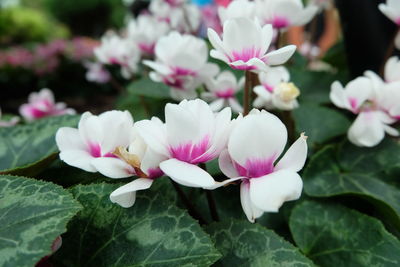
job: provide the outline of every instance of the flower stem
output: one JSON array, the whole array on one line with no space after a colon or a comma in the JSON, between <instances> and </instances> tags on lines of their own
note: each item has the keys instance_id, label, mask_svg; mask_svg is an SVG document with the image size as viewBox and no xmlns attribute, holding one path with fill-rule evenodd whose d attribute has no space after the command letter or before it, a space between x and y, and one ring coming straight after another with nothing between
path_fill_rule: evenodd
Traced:
<instances>
[{"instance_id":1,"label":"flower stem","mask_svg":"<svg viewBox=\"0 0 400 267\"><path fill-rule=\"evenodd\" d=\"M243 115L246 116L249 112L250 105L250 101L252 85L252 78L251 71L245 71L245 83L243 99Z\"/></svg>"},{"instance_id":2,"label":"flower stem","mask_svg":"<svg viewBox=\"0 0 400 267\"><path fill-rule=\"evenodd\" d=\"M217 210L216 204L212 191L208 190L203 190L207 193L206 194L208 205L212 219L217 222L218 220L219 222L219 216ZM206 167L205 163L201 163L200 166L203 170L207 171L207 167Z\"/></svg>"},{"instance_id":3,"label":"flower stem","mask_svg":"<svg viewBox=\"0 0 400 267\"><path fill-rule=\"evenodd\" d=\"M219 220L219 216L217 211L216 204L212 191L208 190L205 190L206 192L207 199L210 212L211 216L213 220L214 221L218 222Z\"/></svg>"},{"instance_id":4,"label":"flower stem","mask_svg":"<svg viewBox=\"0 0 400 267\"><path fill-rule=\"evenodd\" d=\"M282 36L282 34L280 30L277 30L277 34L275 46L275 49L277 49L281 48Z\"/></svg>"},{"instance_id":5,"label":"flower stem","mask_svg":"<svg viewBox=\"0 0 400 267\"><path fill-rule=\"evenodd\" d=\"M292 116L291 111L283 111L282 114L282 119L287 128L288 132L288 138L290 143L296 142L295 141L296 137L295 136L295 123Z\"/></svg>"},{"instance_id":6,"label":"flower stem","mask_svg":"<svg viewBox=\"0 0 400 267\"><path fill-rule=\"evenodd\" d=\"M179 197L182 201L186 207L188 211L189 215L190 215L197 220L198 220L200 225L202 225L206 224L206 222L203 217L199 214L195 208L189 200L183 191L177 183L170 179L170 180L176 191Z\"/></svg>"}]
</instances>

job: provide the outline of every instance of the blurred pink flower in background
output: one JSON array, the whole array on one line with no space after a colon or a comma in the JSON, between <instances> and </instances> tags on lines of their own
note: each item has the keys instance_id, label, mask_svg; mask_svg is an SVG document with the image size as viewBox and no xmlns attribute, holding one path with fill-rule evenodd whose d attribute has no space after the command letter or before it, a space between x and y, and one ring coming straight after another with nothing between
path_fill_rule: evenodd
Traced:
<instances>
[{"instance_id":1,"label":"blurred pink flower in background","mask_svg":"<svg viewBox=\"0 0 400 267\"><path fill-rule=\"evenodd\" d=\"M67 108L65 103L61 102L56 103L52 91L46 88L38 92L34 92L29 95L28 99L28 103L21 105L19 110L22 117L29 121L39 119L45 117L62 115L67 114L76 114L75 109Z\"/></svg>"}]
</instances>

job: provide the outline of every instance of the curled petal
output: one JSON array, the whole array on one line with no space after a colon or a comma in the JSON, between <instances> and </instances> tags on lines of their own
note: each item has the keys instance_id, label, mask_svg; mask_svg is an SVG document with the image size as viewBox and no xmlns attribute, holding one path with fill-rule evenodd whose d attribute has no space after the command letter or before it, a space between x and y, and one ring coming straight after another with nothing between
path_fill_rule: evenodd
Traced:
<instances>
[{"instance_id":1,"label":"curled petal","mask_svg":"<svg viewBox=\"0 0 400 267\"><path fill-rule=\"evenodd\" d=\"M148 189L152 185L153 181L152 179L143 178L139 178L135 180L121 187L120 187L111 193L110 198L111 202L116 203L125 208L128 208L133 206L135 202L136 198L136 191Z\"/></svg>"},{"instance_id":2,"label":"curled petal","mask_svg":"<svg viewBox=\"0 0 400 267\"><path fill-rule=\"evenodd\" d=\"M212 176L198 166L174 159L170 159L161 163L160 167L163 172L173 180L178 183L185 186L194 187L206 188L211 187L216 183L212 177Z\"/></svg>"},{"instance_id":3,"label":"curled petal","mask_svg":"<svg viewBox=\"0 0 400 267\"><path fill-rule=\"evenodd\" d=\"M259 218L263 213L263 211L255 206L252 202L250 198L250 183L248 182L243 182L241 183L240 192L240 198L242 207L245 214L247 218L250 222L254 223L256 218Z\"/></svg>"},{"instance_id":4,"label":"curled petal","mask_svg":"<svg viewBox=\"0 0 400 267\"><path fill-rule=\"evenodd\" d=\"M115 158L106 157L102 157L100 158L96 158L92 160L92 165L102 174L110 178L123 178L130 177L136 174L134 168L121 159Z\"/></svg>"},{"instance_id":5,"label":"curled petal","mask_svg":"<svg viewBox=\"0 0 400 267\"><path fill-rule=\"evenodd\" d=\"M307 157L307 151L308 149L306 139L307 141L307 137L306 137L303 132L300 137L292 145L285 154L280 160L275 167L275 170L280 170L284 169L289 170L295 172L299 172L303 167L306 161Z\"/></svg>"}]
</instances>

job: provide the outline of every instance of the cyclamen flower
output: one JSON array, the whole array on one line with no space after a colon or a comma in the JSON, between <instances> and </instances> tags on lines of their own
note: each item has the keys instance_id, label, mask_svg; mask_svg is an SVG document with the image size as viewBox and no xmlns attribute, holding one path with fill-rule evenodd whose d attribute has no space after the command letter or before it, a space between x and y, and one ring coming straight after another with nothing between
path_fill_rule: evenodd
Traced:
<instances>
[{"instance_id":1,"label":"cyclamen flower","mask_svg":"<svg viewBox=\"0 0 400 267\"><path fill-rule=\"evenodd\" d=\"M55 103L54 95L50 89L45 88L38 92L34 92L29 95L28 99L28 103L21 105L19 111L22 117L29 121L51 116L57 116L67 114L76 114L75 110L70 108L66 108L66 104L62 102Z\"/></svg>"},{"instance_id":2,"label":"cyclamen flower","mask_svg":"<svg viewBox=\"0 0 400 267\"><path fill-rule=\"evenodd\" d=\"M387 0L385 4L381 3L378 7L383 14L391 20L399 27L400 27L400 6L400 2L397 0ZM400 49L400 28L399 29L399 30L395 38L395 45L397 49Z\"/></svg>"},{"instance_id":3,"label":"cyclamen flower","mask_svg":"<svg viewBox=\"0 0 400 267\"><path fill-rule=\"evenodd\" d=\"M136 198L136 191L149 189L155 179L163 175L163 173L159 167L160 163L166 160L166 156L157 153L147 146L141 137L136 133L134 125L133 141L129 146L127 151L125 147L117 147L113 154L118 158L105 158L103 157L92 160L92 164L99 172L108 177L113 178L123 178L132 176L136 176L140 177L127 184L120 187L111 193L110 198L112 202L116 203L125 208L133 206ZM156 118L152 118L153 123L158 124L162 127L162 122Z\"/></svg>"},{"instance_id":4,"label":"cyclamen flower","mask_svg":"<svg viewBox=\"0 0 400 267\"><path fill-rule=\"evenodd\" d=\"M111 77L110 73L107 71L101 63L84 62L83 64L87 69L86 76L86 80L97 83L102 84L106 83L110 81Z\"/></svg>"},{"instance_id":5,"label":"cyclamen flower","mask_svg":"<svg viewBox=\"0 0 400 267\"><path fill-rule=\"evenodd\" d=\"M400 135L397 130L389 126L397 120L388 113L388 109L392 109L392 112L399 112L398 114L400 117L400 109L398 108L398 100L394 103L393 99L400 99L394 95L390 95L390 91L381 88L376 91L373 80L365 77L361 77L349 82L345 88L337 81L333 83L331 87L330 98L333 103L337 106L349 110L358 116L348 131L348 138L354 145L370 147L374 146L381 142L386 132L390 135L396 136ZM395 106L387 106L391 101ZM388 100L390 97L392 100Z\"/></svg>"},{"instance_id":6,"label":"cyclamen flower","mask_svg":"<svg viewBox=\"0 0 400 267\"><path fill-rule=\"evenodd\" d=\"M231 106L232 110L238 113L242 112L243 108L237 100L235 94L242 89L245 81L243 77L238 81L233 73L228 71L222 71L217 77L206 82L208 92L202 93L202 98L209 101L214 100L214 101L210 103L210 108L215 112L220 111L224 107Z\"/></svg>"},{"instance_id":7,"label":"cyclamen flower","mask_svg":"<svg viewBox=\"0 0 400 267\"><path fill-rule=\"evenodd\" d=\"M0 127L10 127L16 125L20 120L20 118L15 116L8 120L1 120L2 115L1 108L0 111Z\"/></svg>"},{"instance_id":8,"label":"cyclamen flower","mask_svg":"<svg viewBox=\"0 0 400 267\"><path fill-rule=\"evenodd\" d=\"M167 34L169 27L167 23L162 21L158 21L156 18L149 15L141 15L135 20L130 20L128 27L128 38L133 40L138 46L142 53L150 55L154 55L154 48L156 43L159 38Z\"/></svg>"},{"instance_id":9,"label":"cyclamen flower","mask_svg":"<svg viewBox=\"0 0 400 267\"><path fill-rule=\"evenodd\" d=\"M101 41L101 46L94 49L94 53L97 59L102 63L111 65L115 64L121 66L121 73L124 78L129 79L133 73L137 71L138 66L137 66L140 59L140 51L135 43L128 39L124 39L120 37L115 34L110 34L103 37Z\"/></svg>"},{"instance_id":10,"label":"cyclamen flower","mask_svg":"<svg viewBox=\"0 0 400 267\"><path fill-rule=\"evenodd\" d=\"M277 67L271 68L267 72L263 72L259 73L259 78L261 85L257 86L253 89L257 96L253 103L254 107L259 108L264 107L267 109L272 109L276 108L282 110L291 110L298 107L297 97L299 96L300 92L297 87L295 87L293 83L288 83L290 79L290 75L288 71L285 67Z\"/></svg>"},{"instance_id":11,"label":"cyclamen flower","mask_svg":"<svg viewBox=\"0 0 400 267\"><path fill-rule=\"evenodd\" d=\"M171 32L170 34L161 38L157 43L155 49L156 61L143 60L143 63L155 70L150 73L150 78L157 82L162 82L171 87L171 95L175 100L190 99L194 99L197 95L195 91L196 87L209 78L217 74L218 68L215 64L207 63L208 55L207 45L204 40L190 35L182 35L177 32Z\"/></svg>"},{"instance_id":12,"label":"cyclamen flower","mask_svg":"<svg viewBox=\"0 0 400 267\"><path fill-rule=\"evenodd\" d=\"M230 4L226 7L222 7L222 6L218 8L218 13L222 24L223 23L229 19L237 18L244 17L242 18L254 19L255 17L255 4L253 1L245 0L237 0L229 3Z\"/></svg>"},{"instance_id":13,"label":"cyclamen flower","mask_svg":"<svg viewBox=\"0 0 400 267\"><path fill-rule=\"evenodd\" d=\"M277 50L267 53L269 46L270 46L273 34L272 26L270 24L261 27L259 23L246 18L236 18L228 20L224 24L222 41L214 30L209 28L208 31L208 36L210 41L214 48L210 53L211 57L221 60L225 62L235 69L246 70L259 70L266 71L268 70L267 65L279 65L285 63L293 54L295 52L296 46L292 45L286 46Z\"/></svg>"},{"instance_id":14,"label":"cyclamen flower","mask_svg":"<svg viewBox=\"0 0 400 267\"><path fill-rule=\"evenodd\" d=\"M206 188L211 189L218 183L209 174L197 165L201 163L205 163L218 157L221 151L225 148L231 127L231 111L229 107L216 114L214 114L208 104L202 100L197 99L189 101L184 100L178 104L167 104L165 108L165 124L161 124L153 121L147 120L140 121L136 123L137 130L147 146L155 152L169 158L160 163L160 169L174 181L185 186Z\"/></svg>"},{"instance_id":15,"label":"cyclamen flower","mask_svg":"<svg viewBox=\"0 0 400 267\"><path fill-rule=\"evenodd\" d=\"M261 111L253 109L247 116L237 120L229 138L227 149L222 152L219 158L219 164L221 171L233 181L237 180L241 180L240 195L242 207L249 221L253 222L265 212L278 212L278 210L284 202L298 199L301 194L303 184L301 178L297 173L303 168L307 157L307 149L306 138L303 134L287 151L279 161L277 161L284 149L287 142L287 131L285 125L274 115L264 110Z\"/></svg>"},{"instance_id":16,"label":"cyclamen flower","mask_svg":"<svg viewBox=\"0 0 400 267\"><path fill-rule=\"evenodd\" d=\"M301 0L255 0L255 6L256 14L262 23L267 24L272 24L273 28L278 30L285 29L292 26L301 26L306 24L311 21L318 11L318 7L312 4L304 7Z\"/></svg>"},{"instance_id":17,"label":"cyclamen flower","mask_svg":"<svg viewBox=\"0 0 400 267\"><path fill-rule=\"evenodd\" d=\"M108 111L96 116L87 111L82 115L78 125L78 129L69 127L63 127L58 130L56 134L56 142L60 152L60 159L70 165L84 170L90 172L97 172L98 170L95 166L96 160L105 159L101 161L105 167L107 163L112 164L117 157L113 152L119 147L127 147L133 142L133 120L131 114L127 111ZM131 174L126 174L125 178L133 175Z\"/></svg>"}]
</instances>

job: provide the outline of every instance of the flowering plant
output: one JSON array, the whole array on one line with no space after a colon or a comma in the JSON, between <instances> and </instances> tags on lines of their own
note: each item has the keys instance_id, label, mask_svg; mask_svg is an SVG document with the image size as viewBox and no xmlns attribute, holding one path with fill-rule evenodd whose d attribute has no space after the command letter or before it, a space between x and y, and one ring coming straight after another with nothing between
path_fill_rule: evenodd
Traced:
<instances>
[{"instance_id":1,"label":"flowering plant","mask_svg":"<svg viewBox=\"0 0 400 267\"><path fill-rule=\"evenodd\" d=\"M104 110L75 110L74 103L49 89L32 92L20 107L21 118L0 114L0 266L148 266L238 266L396 266L400 264L400 184L398 180L400 153L398 122L400 118L400 62L396 55L385 60L381 75L369 70L352 80L346 76L348 66L326 58L302 57L284 37L293 27L309 23L318 11L317 0L306 6L299 0L245 0L192 3L182 0L154 0L138 16L127 23L125 28L106 32L84 63L88 73L81 73L88 81L116 88ZM390 7L379 7L391 17ZM323 70L309 70L319 65L325 65ZM67 51L61 44L55 51Z\"/></svg>"}]
</instances>

